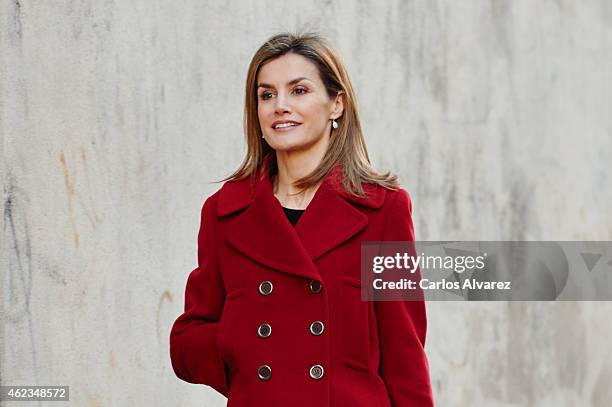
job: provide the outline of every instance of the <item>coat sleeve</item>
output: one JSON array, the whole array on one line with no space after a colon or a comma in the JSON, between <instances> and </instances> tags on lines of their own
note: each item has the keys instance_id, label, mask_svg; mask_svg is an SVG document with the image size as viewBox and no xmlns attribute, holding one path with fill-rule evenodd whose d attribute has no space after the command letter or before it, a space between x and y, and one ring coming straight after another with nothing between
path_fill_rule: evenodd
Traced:
<instances>
[{"instance_id":1,"label":"coat sleeve","mask_svg":"<svg viewBox=\"0 0 612 407\"><path fill-rule=\"evenodd\" d=\"M424 350L427 324L425 302L421 300L395 300L391 301L375 301L375 309L379 333L381 358L379 372L386 386L393 407L425 407L434 406L429 374L429 366L426 354ZM396 193L390 193L393 197L389 208L390 212L383 238L384 241L415 241L412 219L412 205L410 197L406 191L400 188ZM417 268L417 281L421 278Z\"/></svg>"},{"instance_id":2,"label":"coat sleeve","mask_svg":"<svg viewBox=\"0 0 612 407\"><path fill-rule=\"evenodd\" d=\"M198 247L198 266L189 274L186 285L184 312L177 318L172 327L170 335L170 355L173 369L177 377L190 383L208 385L227 397L229 387L228 376L224 363L217 350L217 330L225 299L225 290L219 270L215 242L212 198L208 198L202 206L199 232L197 241Z\"/></svg>"}]
</instances>

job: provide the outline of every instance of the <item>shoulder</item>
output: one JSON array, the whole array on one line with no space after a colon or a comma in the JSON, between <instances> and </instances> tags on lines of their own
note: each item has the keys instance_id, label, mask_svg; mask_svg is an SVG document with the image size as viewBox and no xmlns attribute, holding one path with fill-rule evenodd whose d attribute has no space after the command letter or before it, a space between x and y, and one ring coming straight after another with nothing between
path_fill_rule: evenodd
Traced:
<instances>
[{"instance_id":1,"label":"shoulder","mask_svg":"<svg viewBox=\"0 0 612 407\"><path fill-rule=\"evenodd\" d=\"M412 216L412 200L407 190L401 187L396 190L389 191L385 206L385 230L383 240L404 240L413 241L415 237Z\"/></svg>"},{"instance_id":2,"label":"shoulder","mask_svg":"<svg viewBox=\"0 0 612 407\"><path fill-rule=\"evenodd\" d=\"M386 199L385 206L400 210L405 209L412 209L412 200L410 195L406 189L400 187L396 190L388 190Z\"/></svg>"},{"instance_id":3,"label":"shoulder","mask_svg":"<svg viewBox=\"0 0 612 407\"><path fill-rule=\"evenodd\" d=\"M231 213L242 208L251 202L253 198L253 186L249 179L226 181L212 194L204 199L202 206L202 213L207 212L221 216Z\"/></svg>"},{"instance_id":4,"label":"shoulder","mask_svg":"<svg viewBox=\"0 0 612 407\"><path fill-rule=\"evenodd\" d=\"M389 209L398 207L402 208L411 207L411 199L409 194L404 188L400 187L396 189L389 189L379 184L369 183L362 183L361 185L365 194L363 198L350 193L342 187L340 182L335 182L333 186L337 193L353 204L380 210L384 211Z\"/></svg>"},{"instance_id":5,"label":"shoulder","mask_svg":"<svg viewBox=\"0 0 612 407\"><path fill-rule=\"evenodd\" d=\"M410 195L406 189L399 187L398 189L392 190L387 190L386 198L382 210L386 214L383 216L387 219L386 223L392 223L396 222L400 219L412 217L412 200Z\"/></svg>"}]
</instances>

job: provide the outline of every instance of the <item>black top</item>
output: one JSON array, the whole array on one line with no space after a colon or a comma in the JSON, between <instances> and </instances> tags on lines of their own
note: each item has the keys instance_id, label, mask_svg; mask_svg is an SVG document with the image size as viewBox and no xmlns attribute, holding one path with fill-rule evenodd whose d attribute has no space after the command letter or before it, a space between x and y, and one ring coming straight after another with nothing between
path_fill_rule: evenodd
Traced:
<instances>
[{"instance_id":1,"label":"black top","mask_svg":"<svg viewBox=\"0 0 612 407\"><path fill-rule=\"evenodd\" d=\"M294 209L283 207L282 208L291 224L295 226L300 217L304 211L303 209Z\"/></svg>"}]
</instances>

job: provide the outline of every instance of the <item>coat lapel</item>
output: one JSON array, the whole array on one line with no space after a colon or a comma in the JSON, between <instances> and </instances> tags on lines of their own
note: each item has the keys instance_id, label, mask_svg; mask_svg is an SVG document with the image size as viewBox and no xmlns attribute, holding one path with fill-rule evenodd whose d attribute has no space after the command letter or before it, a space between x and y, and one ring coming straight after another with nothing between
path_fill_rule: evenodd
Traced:
<instances>
[{"instance_id":1,"label":"coat lapel","mask_svg":"<svg viewBox=\"0 0 612 407\"><path fill-rule=\"evenodd\" d=\"M380 208L384 201L386 189L379 187L366 188L367 198L355 198L341 189L342 166L336 164L322 182L311 201L294 228L287 219L279 202L273 194L272 186L264 166L256 182L251 183L247 180L226 183L220 193L217 212L219 216L226 216L246 207L244 211L238 214L226 233L226 241L237 250L248 257L268 267L291 274L321 281L321 278L314 263L315 260L354 236L368 225L368 217L352 204L375 208Z\"/></svg>"}]
</instances>

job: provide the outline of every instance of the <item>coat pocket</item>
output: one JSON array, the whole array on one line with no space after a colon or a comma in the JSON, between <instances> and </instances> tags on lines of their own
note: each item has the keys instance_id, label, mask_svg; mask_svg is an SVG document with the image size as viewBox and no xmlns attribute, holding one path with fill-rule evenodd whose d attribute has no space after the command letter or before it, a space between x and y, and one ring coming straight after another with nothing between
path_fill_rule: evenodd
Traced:
<instances>
[{"instance_id":1,"label":"coat pocket","mask_svg":"<svg viewBox=\"0 0 612 407\"><path fill-rule=\"evenodd\" d=\"M229 368L230 372L234 372L237 366L236 361L235 342L240 321L243 298L246 288L242 287L229 292L226 296L217 332L217 346L220 357L226 364Z\"/></svg>"},{"instance_id":2,"label":"coat pocket","mask_svg":"<svg viewBox=\"0 0 612 407\"><path fill-rule=\"evenodd\" d=\"M343 361L346 366L359 370L368 371L370 338L368 311L368 302L361 301L361 284L359 280L349 276L343 276L341 293L342 299L342 329Z\"/></svg>"}]
</instances>

